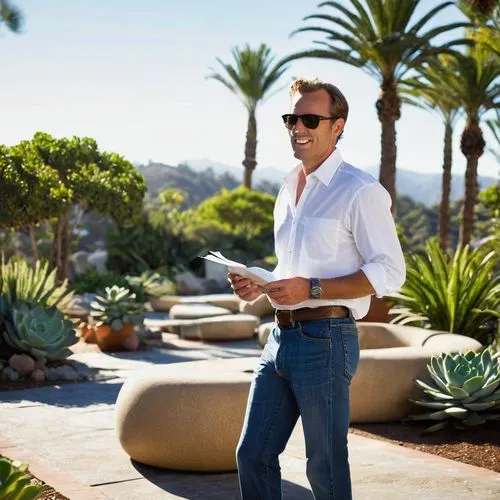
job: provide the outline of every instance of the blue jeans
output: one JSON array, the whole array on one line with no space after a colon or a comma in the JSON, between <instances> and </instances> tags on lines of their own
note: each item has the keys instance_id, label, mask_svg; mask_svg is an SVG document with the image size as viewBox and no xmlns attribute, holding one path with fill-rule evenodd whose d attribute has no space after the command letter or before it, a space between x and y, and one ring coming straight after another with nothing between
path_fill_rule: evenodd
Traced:
<instances>
[{"instance_id":1,"label":"blue jeans","mask_svg":"<svg viewBox=\"0 0 500 500\"><path fill-rule=\"evenodd\" d=\"M349 420L349 385L359 363L359 344L356 326L351 318L341 319L329 319L299 322L289 328L274 328L263 351L251 386L243 429L236 453L242 500L280 500L282 496L280 467L278 457L284 450L299 416L301 416L305 440L307 463L307 476L316 500L352 500L347 443Z\"/></svg>"}]
</instances>

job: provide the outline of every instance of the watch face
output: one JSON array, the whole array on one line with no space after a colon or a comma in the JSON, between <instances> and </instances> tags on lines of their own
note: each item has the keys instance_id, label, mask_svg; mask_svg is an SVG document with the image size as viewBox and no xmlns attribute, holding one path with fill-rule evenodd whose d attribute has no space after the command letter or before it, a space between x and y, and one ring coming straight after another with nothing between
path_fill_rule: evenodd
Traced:
<instances>
[{"instance_id":1,"label":"watch face","mask_svg":"<svg viewBox=\"0 0 500 500\"><path fill-rule=\"evenodd\" d=\"M315 286L311 287L311 294L313 298L320 298L321 291L321 287L319 286Z\"/></svg>"}]
</instances>

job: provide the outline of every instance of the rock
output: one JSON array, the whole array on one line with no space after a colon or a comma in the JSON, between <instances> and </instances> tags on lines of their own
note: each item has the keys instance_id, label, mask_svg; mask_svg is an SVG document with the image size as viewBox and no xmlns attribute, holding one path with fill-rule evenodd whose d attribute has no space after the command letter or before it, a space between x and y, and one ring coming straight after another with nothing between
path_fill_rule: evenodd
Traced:
<instances>
[{"instance_id":1,"label":"rock","mask_svg":"<svg viewBox=\"0 0 500 500\"><path fill-rule=\"evenodd\" d=\"M63 365L58 367L52 368L45 368L45 375L47 379L52 381L57 380L64 380L73 381L78 379L78 375L76 371L72 367L68 365Z\"/></svg>"},{"instance_id":2,"label":"rock","mask_svg":"<svg viewBox=\"0 0 500 500\"><path fill-rule=\"evenodd\" d=\"M175 276L175 280L177 289L180 294L199 294L204 293L205 289L203 282L204 282L204 279L197 277L191 271L186 271Z\"/></svg>"},{"instance_id":3,"label":"rock","mask_svg":"<svg viewBox=\"0 0 500 500\"><path fill-rule=\"evenodd\" d=\"M35 365L34 370L41 369L43 370L46 364L46 359L37 359L39 360L35 360Z\"/></svg>"},{"instance_id":4,"label":"rock","mask_svg":"<svg viewBox=\"0 0 500 500\"><path fill-rule=\"evenodd\" d=\"M26 354L14 354L9 360L9 366L19 374L23 376L27 375L31 373L35 370L35 360L30 356Z\"/></svg>"},{"instance_id":5,"label":"rock","mask_svg":"<svg viewBox=\"0 0 500 500\"><path fill-rule=\"evenodd\" d=\"M45 374L43 370L44 369L35 369L31 374L31 378L36 381L39 382L43 382L45 379Z\"/></svg>"},{"instance_id":6,"label":"rock","mask_svg":"<svg viewBox=\"0 0 500 500\"><path fill-rule=\"evenodd\" d=\"M128 351L136 351L138 348L140 343L140 339L136 333L132 333L128 338L124 340L123 345L124 349Z\"/></svg>"},{"instance_id":7,"label":"rock","mask_svg":"<svg viewBox=\"0 0 500 500\"><path fill-rule=\"evenodd\" d=\"M19 380L20 376L20 374L16 371L10 367L8 366L9 367L5 367L2 373L3 377L11 381L15 381Z\"/></svg>"}]
</instances>

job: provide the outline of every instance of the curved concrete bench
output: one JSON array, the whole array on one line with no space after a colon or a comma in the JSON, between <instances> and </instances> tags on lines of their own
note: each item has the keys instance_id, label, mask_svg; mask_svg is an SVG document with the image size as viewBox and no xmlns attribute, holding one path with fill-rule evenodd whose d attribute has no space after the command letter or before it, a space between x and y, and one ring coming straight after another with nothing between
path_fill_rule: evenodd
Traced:
<instances>
[{"instance_id":1,"label":"curved concrete bench","mask_svg":"<svg viewBox=\"0 0 500 500\"><path fill-rule=\"evenodd\" d=\"M169 317L171 319L194 319L214 317L215 316L228 315L232 314L229 309L202 303L181 304L183 303L174 305L170 310Z\"/></svg>"},{"instance_id":2,"label":"curved concrete bench","mask_svg":"<svg viewBox=\"0 0 500 500\"><path fill-rule=\"evenodd\" d=\"M200 304L209 304L227 309L234 313L238 312L239 310L241 299L233 294L209 294L211 295L189 296L173 296L151 297L149 301L153 310L157 312L169 312L174 305L181 304L191 304L195 303Z\"/></svg>"},{"instance_id":3,"label":"curved concrete bench","mask_svg":"<svg viewBox=\"0 0 500 500\"><path fill-rule=\"evenodd\" d=\"M185 321L177 327L176 333L182 338L186 339L210 341L229 340L237 340L251 338L255 333L259 320L256 316L245 314L238 314L234 315L227 315L208 318L203 318L191 321Z\"/></svg>"},{"instance_id":4,"label":"curved concrete bench","mask_svg":"<svg viewBox=\"0 0 500 500\"><path fill-rule=\"evenodd\" d=\"M270 322L262 323L258 328L258 337L259 345L263 348L267 342L268 337L271 331L275 326L275 322L273 321L274 322Z\"/></svg>"},{"instance_id":5,"label":"curved concrete bench","mask_svg":"<svg viewBox=\"0 0 500 500\"><path fill-rule=\"evenodd\" d=\"M258 362L258 357L226 360L212 360L164 365L143 371L129 377L121 389L116 406L116 422L118 435L124 449L134 459L150 465L182 470L209 471L235 470L235 450L241 429L253 370ZM382 323L358 323L361 348L360 365L351 385L351 421L355 423L393 421L403 418L411 407L407 399L420 393L413 383L414 378L427 378L426 366L431 356L444 352L480 350L482 346L474 340L464 336Z\"/></svg>"},{"instance_id":6,"label":"curved concrete bench","mask_svg":"<svg viewBox=\"0 0 500 500\"><path fill-rule=\"evenodd\" d=\"M123 385L118 396L115 413L117 435L124 450L133 459L149 465L179 470L203 471L208 472L236 470L235 451L242 427L252 372L259 358L254 358L186 362L159 366L138 372L130 376Z\"/></svg>"},{"instance_id":7,"label":"curved concrete bench","mask_svg":"<svg viewBox=\"0 0 500 500\"><path fill-rule=\"evenodd\" d=\"M253 301L249 302L241 300L239 308L240 312L247 314L251 314L256 316L260 318L268 316L274 316L274 310L267 296L263 294Z\"/></svg>"}]
</instances>

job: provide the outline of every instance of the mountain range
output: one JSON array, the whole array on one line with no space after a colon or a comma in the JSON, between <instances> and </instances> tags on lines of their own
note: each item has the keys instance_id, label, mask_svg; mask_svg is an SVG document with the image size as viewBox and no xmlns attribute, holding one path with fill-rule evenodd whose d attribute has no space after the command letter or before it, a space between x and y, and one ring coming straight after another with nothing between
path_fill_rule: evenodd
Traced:
<instances>
[{"instance_id":1,"label":"mountain range","mask_svg":"<svg viewBox=\"0 0 500 500\"><path fill-rule=\"evenodd\" d=\"M183 188L187 193L192 192L195 184L207 193L200 193L199 199L190 200L195 204L218 190L217 183L231 189L241 183L243 175L243 167L228 165L204 158L187 160L177 167L151 161L148 165L137 167L147 180L148 190L154 196L167 187ZM397 173L396 187L398 195L406 195L416 202L420 202L427 206L439 203L441 196L441 173L421 173L398 168ZM253 181L256 188L276 193L278 188L283 182L286 172L273 167L258 167L254 170ZM464 175L454 175L452 179L451 200L455 201L463 197L464 187ZM480 191L499 181L493 177L479 176L478 180ZM365 170L378 179L378 167L373 167ZM193 179L193 172L197 173L198 179Z\"/></svg>"}]
</instances>

